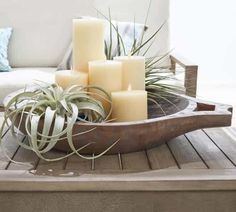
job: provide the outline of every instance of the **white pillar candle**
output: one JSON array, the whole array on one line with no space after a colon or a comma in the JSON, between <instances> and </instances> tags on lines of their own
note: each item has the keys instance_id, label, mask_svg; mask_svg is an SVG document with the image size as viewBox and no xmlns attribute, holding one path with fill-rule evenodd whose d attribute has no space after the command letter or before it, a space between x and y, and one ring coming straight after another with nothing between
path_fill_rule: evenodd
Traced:
<instances>
[{"instance_id":1,"label":"white pillar candle","mask_svg":"<svg viewBox=\"0 0 236 212\"><path fill-rule=\"evenodd\" d=\"M93 61L89 62L89 85L93 86L97 86L103 88L110 96L111 92L118 91L122 90L122 66L121 62L115 61L104 60L102 61ZM107 112L108 112L110 104L105 101L101 99L102 102ZM101 92L98 93L101 94Z\"/></svg>"},{"instance_id":2,"label":"white pillar candle","mask_svg":"<svg viewBox=\"0 0 236 212\"><path fill-rule=\"evenodd\" d=\"M72 38L73 42L73 69L85 72L88 72L88 63L89 61L98 60L103 60L107 57L105 57L104 42L104 32L105 30L104 21L99 19L93 18L88 18L84 19L73 19L73 33Z\"/></svg>"},{"instance_id":3,"label":"white pillar candle","mask_svg":"<svg viewBox=\"0 0 236 212\"><path fill-rule=\"evenodd\" d=\"M122 88L123 90L127 90L129 86L131 86L133 90L145 90L145 57L139 56L118 56L120 57L115 57L114 60L122 62L123 76Z\"/></svg>"},{"instance_id":4,"label":"white pillar candle","mask_svg":"<svg viewBox=\"0 0 236 212\"><path fill-rule=\"evenodd\" d=\"M55 81L58 85L64 89L73 85L86 86L88 85L88 74L83 72L74 71L70 70L65 70L63 71L59 71L55 73Z\"/></svg>"},{"instance_id":5,"label":"white pillar candle","mask_svg":"<svg viewBox=\"0 0 236 212\"><path fill-rule=\"evenodd\" d=\"M111 97L112 95L112 102L113 106L112 115L112 119L115 119L116 122L123 122L134 121L145 120L148 118L147 97L147 93L146 91L136 90L131 90L133 91L128 91L112 92Z\"/></svg>"}]
</instances>

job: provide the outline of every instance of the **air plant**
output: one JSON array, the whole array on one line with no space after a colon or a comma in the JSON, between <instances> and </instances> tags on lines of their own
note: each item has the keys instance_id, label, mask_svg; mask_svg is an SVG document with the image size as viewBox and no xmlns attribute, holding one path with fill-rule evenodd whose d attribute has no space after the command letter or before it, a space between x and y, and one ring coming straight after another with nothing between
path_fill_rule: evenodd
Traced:
<instances>
[{"instance_id":1,"label":"air plant","mask_svg":"<svg viewBox=\"0 0 236 212\"><path fill-rule=\"evenodd\" d=\"M77 134L73 134L73 126L77 121L89 123L92 122L106 122L111 112L111 106L110 111L107 115L101 102L97 100L96 95L110 103L112 102L109 94L101 88L92 86L85 87L75 86L70 87L65 90L55 84L52 85L44 86L40 86L30 91L24 90L9 100L5 108L4 121L0 131L0 135L2 134L6 125L8 125L20 146L26 149L34 151L37 155L40 158L47 161L55 161L60 160L75 154L85 159L94 159L100 157L112 148L118 141L113 144L102 153L93 157L81 156L80 151L93 143L87 144L78 149L76 149L73 143L73 137L91 132L96 129L94 128ZM56 144L63 140L67 140L72 152L63 157L51 159L46 158L44 154L52 150ZM18 141L17 135L22 127L29 139L29 143L25 143L22 141ZM101 95L97 94L96 90L103 94ZM43 123L41 128L40 130L40 123ZM93 92L87 91L89 90L87 89L95 91ZM0 136L0 144L1 142L1 136Z\"/></svg>"},{"instance_id":2,"label":"air plant","mask_svg":"<svg viewBox=\"0 0 236 212\"><path fill-rule=\"evenodd\" d=\"M145 82L148 93L149 100L154 103L158 105L157 98L165 101L169 100L166 97L174 95L172 94L184 93L185 89L184 87L176 85L172 85L175 84L169 82L179 81L173 74L168 65L163 65L164 60L168 59L171 51L168 52L163 55L157 53L156 55L147 57L152 47L166 23L161 24L154 33L147 37L146 34L148 30L147 28L143 30L140 41L139 42L135 36L135 20L134 23L134 36L133 41L132 48L130 52L126 52L125 44L119 32L119 28L112 21L110 9L108 17L99 11L97 9L97 13L107 21L110 23L110 33L109 44L105 42L105 52L108 60L112 60L115 56L126 55L137 55L146 57L146 62L145 66L146 72ZM113 38L112 34L113 30L116 34L116 41L117 45L115 51L112 52ZM152 0L150 0L147 12L144 23L146 27L148 18L150 11Z\"/></svg>"}]
</instances>

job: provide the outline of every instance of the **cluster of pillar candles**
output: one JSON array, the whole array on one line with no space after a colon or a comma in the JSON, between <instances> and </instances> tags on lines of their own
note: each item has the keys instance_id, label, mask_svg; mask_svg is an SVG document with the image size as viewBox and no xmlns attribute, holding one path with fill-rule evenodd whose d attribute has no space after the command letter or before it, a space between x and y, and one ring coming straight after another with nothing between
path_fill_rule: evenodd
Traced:
<instances>
[{"instance_id":1,"label":"cluster of pillar candles","mask_svg":"<svg viewBox=\"0 0 236 212\"><path fill-rule=\"evenodd\" d=\"M85 86L89 85L96 86L103 88L107 93L111 95L112 101L112 111L111 118L118 122L143 120L147 119L147 93L145 90L145 58L141 56L118 56L113 59L115 60L106 60L104 44L104 38L105 30L104 21L100 19L90 18L85 19L73 19L73 33L72 37L73 47L73 70L58 71L55 76L56 83L64 89L72 85L78 85ZM108 110L108 103L101 98L101 101L106 111Z\"/></svg>"}]
</instances>

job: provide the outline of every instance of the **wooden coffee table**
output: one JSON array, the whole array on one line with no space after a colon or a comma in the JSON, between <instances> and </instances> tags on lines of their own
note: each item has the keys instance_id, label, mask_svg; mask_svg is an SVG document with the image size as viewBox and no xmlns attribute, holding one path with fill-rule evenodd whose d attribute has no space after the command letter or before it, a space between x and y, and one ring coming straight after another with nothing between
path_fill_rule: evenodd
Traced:
<instances>
[{"instance_id":1,"label":"wooden coffee table","mask_svg":"<svg viewBox=\"0 0 236 212\"><path fill-rule=\"evenodd\" d=\"M95 160L87 161L74 156L62 161L50 163L39 160L35 154L21 148L16 144L15 139L7 129L3 139L3 145L12 159L28 163L24 165L11 162L3 155L2 148L0 150L0 212L21 211L91 211L172 211L178 212L193 211L236 212L236 130L232 128L214 128L195 131L181 136L153 149L140 152L104 156ZM60 156L64 153L52 152L47 157ZM20 139L27 141L27 137L21 136Z\"/></svg>"}]
</instances>

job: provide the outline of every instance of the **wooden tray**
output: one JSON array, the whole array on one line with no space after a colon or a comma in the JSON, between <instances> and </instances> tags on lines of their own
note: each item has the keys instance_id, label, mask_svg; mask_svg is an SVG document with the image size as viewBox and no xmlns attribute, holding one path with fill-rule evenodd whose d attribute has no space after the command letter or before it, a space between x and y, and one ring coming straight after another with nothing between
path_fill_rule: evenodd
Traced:
<instances>
[{"instance_id":1,"label":"wooden tray","mask_svg":"<svg viewBox=\"0 0 236 212\"><path fill-rule=\"evenodd\" d=\"M150 103L148 108L149 114L149 119L143 121L116 123L96 123L92 124L80 123L75 124L73 131L75 133L83 132L96 127L96 129L86 134L78 136L73 138L74 146L78 148L90 142L95 142L79 153L91 155L101 153L119 139L121 140L106 154L126 153L145 150L161 144L173 138L188 132L199 129L204 128L226 126L230 126L232 117L232 107L228 105L211 103L180 95L172 95L157 100L162 108ZM63 140L55 146L55 149L60 151L69 152L70 148L66 140ZM12 94L7 97L5 103L12 95ZM24 128L20 129L24 134Z\"/></svg>"}]
</instances>

